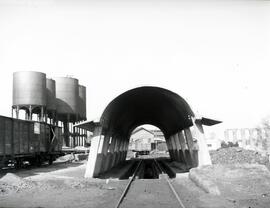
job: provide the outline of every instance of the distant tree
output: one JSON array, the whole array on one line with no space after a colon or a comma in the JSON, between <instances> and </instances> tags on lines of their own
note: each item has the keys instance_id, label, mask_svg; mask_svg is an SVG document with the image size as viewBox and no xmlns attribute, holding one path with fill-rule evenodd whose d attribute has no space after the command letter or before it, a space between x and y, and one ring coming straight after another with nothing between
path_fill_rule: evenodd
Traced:
<instances>
[{"instance_id":1,"label":"distant tree","mask_svg":"<svg viewBox=\"0 0 270 208\"><path fill-rule=\"evenodd\" d=\"M228 147L225 141L222 141L221 144L221 148L227 148Z\"/></svg>"},{"instance_id":2,"label":"distant tree","mask_svg":"<svg viewBox=\"0 0 270 208\"><path fill-rule=\"evenodd\" d=\"M227 143L224 141L222 141L221 144L221 148L237 147L239 147L239 146L238 142L234 143L230 141Z\"/></svg>"},{"instance_id":3,"label":"distant tree","mask_svg":"<svg viewBox=\"0 0 270 208\"><path fill-rule=\"evenodd\" d=\"M239 146L238 142L234 143L229 141L227 145L229 147L239 147Z\"/></svg>"}]
</instances>

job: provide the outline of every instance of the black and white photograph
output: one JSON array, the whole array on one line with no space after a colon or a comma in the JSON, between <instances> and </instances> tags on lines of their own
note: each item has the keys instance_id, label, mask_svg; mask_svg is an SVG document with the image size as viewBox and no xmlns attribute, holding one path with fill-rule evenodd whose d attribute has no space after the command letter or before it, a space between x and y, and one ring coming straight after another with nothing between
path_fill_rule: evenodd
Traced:
<instances>
[{"instance_id":1,"label":"black and white photograph","mask_svg":"<svg viewBox=\"0 0 270 208\"><path fill-rule=\"evenodd\" d=\"M270 1L266 0L0 0L0 208L270 208Z\"/></svg>"}]
</instances>

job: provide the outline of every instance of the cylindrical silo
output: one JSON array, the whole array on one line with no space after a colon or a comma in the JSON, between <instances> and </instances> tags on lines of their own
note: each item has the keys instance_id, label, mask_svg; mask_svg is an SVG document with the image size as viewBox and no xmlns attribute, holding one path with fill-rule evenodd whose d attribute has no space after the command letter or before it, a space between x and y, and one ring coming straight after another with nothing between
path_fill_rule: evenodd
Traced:
<instances>
[{"instance_id":1,"label":"cylindrical silo","mask_svg":"<svg viewBox=\"0 0 270 208\"><path fill-rule=\"evenodd\" d=\"M56 79L55 77L56 89L56 108L58 120L65 122L76 122L78 119L78 105L79 93L78 80L74 78L66 77L57 77Z\"/></svg>"},{"instance_id":2,"label":"cylindrical silo","mask_svg":"<svg viewBox=\"0 0 270 208\"><path fill-rule=\"evenodd\" d=\"M86 120L86 87L81 85L79 85L79 119L82 120Z\"/></svg>"},{"instance_id":3,"label":"cylindrical silo","mask_svg":"<svg viewBox=\"0 0 270 208\"><path fill-rule=\"evenodd\" d=\"M39 113L42 118L43 116L44 110L46 106L46 101L47 97L46 92L46 74L40 72L30 71L21 71L13 73L13 105L12 107L16 109L17 112L20 109L25 109L31 120L32 113Z\"/></svg>"},{"instance_id":4,"label":"cylindrical silo","mask_svg":"<svg viewBox=\"0 0 270 208\"><path fill-rule=\"evenodd\" d=\"M46 74L40 72L28 71L19 71L21 72L17 72L13 73L13 106L29 105L33 105L46 106Z\"/></svg>"},{"instance_id":5,"label":"cylindrical silo","mask_svg":"<svg viewBox=\"0 0 270 208\"><path fill-rule=\"evenodd\" d=\"M47 100L47 105L46 107L48 116L51 118L54 118L56 111L56 91L55 80L51 79L46 79L46 84Z\"/></svg>"}]
</instances>

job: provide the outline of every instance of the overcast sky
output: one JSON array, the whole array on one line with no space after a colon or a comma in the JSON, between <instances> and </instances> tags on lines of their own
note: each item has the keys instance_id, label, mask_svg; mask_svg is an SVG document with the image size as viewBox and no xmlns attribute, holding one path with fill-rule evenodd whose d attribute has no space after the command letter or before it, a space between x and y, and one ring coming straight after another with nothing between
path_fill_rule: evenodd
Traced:
<instances>
[{"instance_id":1,"label":"overcast sky","mask_svg":"<svg viewBox=\"0 0 270 208\"><path fill-rule=\"evenodd\" d=\"M106 106L113 98L129 89L145 85L152 85L166 88L177 93L187 100L195 112L224 121L223 127L237 127L254 126L265 116L270 114L270 2L264 1L205 1L201 4L196 1L174 1L170 0L148 1L93 1L35 0L31 1L21 0L0 0L0 89L1 93L0 114L10 116L12 101L12 75L13 71L30 70L45 72L48 77L71 75L79 79L80 83L87 87L87 111L88 119L98 118Z\"/></svg>"}]
</instances>

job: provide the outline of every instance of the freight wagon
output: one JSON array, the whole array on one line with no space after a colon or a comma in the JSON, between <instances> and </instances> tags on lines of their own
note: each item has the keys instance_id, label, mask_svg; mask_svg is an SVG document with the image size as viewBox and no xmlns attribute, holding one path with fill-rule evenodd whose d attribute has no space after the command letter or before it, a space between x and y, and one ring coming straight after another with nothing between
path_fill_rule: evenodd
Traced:
<instances>
[{"instance_id":1,"label":"freight wagon","mask_svg":"<svg viewBox=\"0 0 270 208\"><path fill-rule=\"evenodd\" d=\"M135 142L135 151L138 152L139 155L148 155L150 153L151 149L151 143L147 140L149 139L142 138L141 139L137 139Z\"/></svg>"},{"instance_id":2,"label":"freight wagon","mask_svg":"<svg viewBox=\"0 0 270 208\"><path fill-rule=\"evenodd\" d=\"M62 145L62 128L42 122L29 121L0 116L0 169L8 165L13 165L16 167L21 167L24 163L28 163L37 165L41 165L41 163L47 161L51 164L57 156L61 155Z\"/></svg>"}]
</instances>

